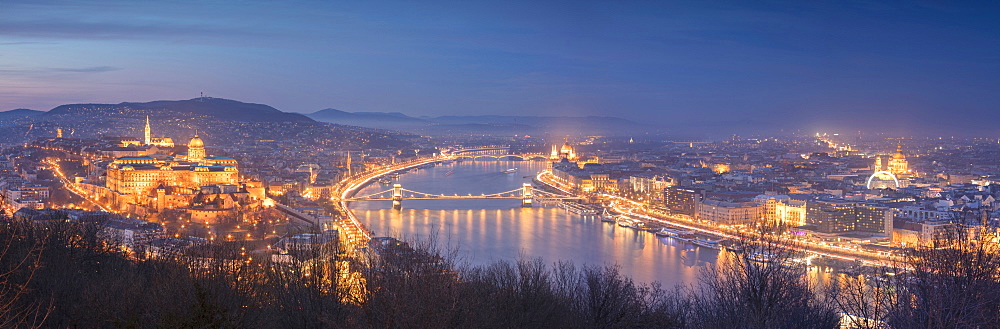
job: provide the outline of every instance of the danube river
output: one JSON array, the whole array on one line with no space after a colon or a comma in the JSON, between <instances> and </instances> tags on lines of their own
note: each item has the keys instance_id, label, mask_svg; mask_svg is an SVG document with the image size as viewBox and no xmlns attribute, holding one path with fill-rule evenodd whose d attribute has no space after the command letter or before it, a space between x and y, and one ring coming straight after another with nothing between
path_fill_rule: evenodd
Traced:
<instances>
[{"instance_id":1,"label":"danube river","mask_svg":"<svg viewBox=\"0 0 1000 329\"><path fill-rule=\"evenodd\" d=\"M719 251L689 245L679 241L593 219L586 219L557 207L520 208L520 200L489 200L461 199L457 200L403 200L403 210L393 210L387 201L352 202L350 206L362 222L377 236L391 236L406 240L434 238L442 245L456 246L462 261L475 265L483 265L498 260L516 260L519 256L542 257L546 262L569 261L578 265L587 264L597 265L620 264L623 273L640 282L659 281L666 286L694 283L699 272L707 263L715 262ZM467 161L440 165L426 169L414 169L394 181L409 190L438 194L479 195L515 190L548 165L544 162ZM366 195L388 189L392 186L375 183L360 190L357 195ZM518 168L517 173L502 173L509 168Z\"/></svg>"}]
</instances>

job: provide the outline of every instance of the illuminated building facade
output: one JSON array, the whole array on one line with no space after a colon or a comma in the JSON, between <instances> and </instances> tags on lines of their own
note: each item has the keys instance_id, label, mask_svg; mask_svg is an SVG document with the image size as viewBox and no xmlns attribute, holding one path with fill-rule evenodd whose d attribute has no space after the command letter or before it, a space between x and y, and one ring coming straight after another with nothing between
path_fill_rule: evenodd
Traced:
<instances>
[{"instance_id":1,"label":"illuminated building facade","mask_svg":"<svg viewBox=\"0 0 1000 329\"><path fill-rule=\"evenodd\" d=\"M562 146L554 145L552 147L550 155L550 159L556 161L563 159L566 159L570 161L575 161L579 159L579 157L574 147L570 145L567 138Z\"/></svg>"},{"instance_id":2,"label":"illuminated building facade","mask_svg":"<svg viewBox=\"0 0 1000 329\"><path fill-rule=\"evenodd\" d=\"M958 225L949 221L944 220L940 221L916 221L903 218L896 218L894 221L891 241L894 246L907 247L921 246L928 247L938 247L945 246L954 241L959 234L960 230Z\"/></svg>"},{"instance_id":3,"label":"illuminated building facade","mask_svg":"<svg viewBox=\"0 0 1000 329\"><path fill-rule=\"evenodd\" d=\"M674 187L669 187L664 190L664 204L667 209L673 213L678 214L682 214L694 217L697 213L697 208L699 204L704 196L704 190L696 188L676 186Z\"/></svg>"},{"instance_id":4,"label":"illuminated building facade","mask_svg":"<svg viewBox=\"0 0 1000 329\"><path fill-rule=\"evenodd\" d=\"M891 234L893 215L891 209L863 203L839 201L808 201L807 206L807 224L815 227L815 231L825 233L861 232Z\"/></svg>"},{"instance_id":5,"label":"illuminated building facade","mask_svg":"<svg viewBox=\"0 0 1000 329\"><path fill-rule=\"evenodd\" d=\"M906 157L903 153L901 144L897 144L897 152L890 156L888 155L881 155L876 157L875 162L875 172L884 171L889 172L899 178L905 178L911 175L912 173L908 166L908 162Z\"/></svg>"},{"instance_id":6,"label":"illuminated building facade","mask_svg":"<svg viewBox=\"0 0 1000 329\"><path fill-rule=\"evenodd\" d=\"M753 200L761 206L761 218L765 223L783 226L799 226L806 225L806 201L792 199L785 195L760 195Z\"/></svg>"},{"instance_id":7,"label":"illuminated building facade","mask_svg":"<svg viewBox=\"0 0 1000 329\"><path fill-rule=\"evenodd\" d=\"M725 224L750 224L757 223L761 218L761 206L753 202L729 202L717 200L705 200L699 204L697 209L698 219L711 221L716 223Z\"/></svg>"},{"instance_id":8,"label":"illuminated building facade","mask_svg":"<svg viewBox=\"0 0 1000 329\"><path fill-rule=\"evenodd\" d=\"M152 134L149 117L147 115L144 130L144 145L151 146L153 145L163 147L174 147L174 141L170 138L156 138L152 137Z\"/></svg>"},{"instance_id":9,"label":"illuminated building facade","mask_svg":"<svg viewBox=\"0 0 1000 329\"><path fill-rule=\"evenodd\" d=\"M189 145L189 153L187 157L158 156L142 156L118 158L108 166L106 184L107 188L120 194L143 195L149 195L151 191L159 186L175 186L191 188L195 188L206 185L227 184L237 184L239 176L237 161L231 158L223 157L210 157L205 155L204 144L199 137L194 137Z\"/></svg>"}]
</instances>

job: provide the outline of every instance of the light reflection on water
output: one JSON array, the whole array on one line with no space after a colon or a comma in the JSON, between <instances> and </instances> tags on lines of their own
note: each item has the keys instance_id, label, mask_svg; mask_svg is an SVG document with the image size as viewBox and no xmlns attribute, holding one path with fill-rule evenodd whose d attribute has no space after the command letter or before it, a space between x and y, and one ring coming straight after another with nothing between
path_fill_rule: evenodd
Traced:
<instances>
[{"instance_id":1,"label":"light reflection on water","mask_svg":"<svg viewBox=\"0 0 1000 329\"><path fill-rule=\"evenodd\" d=\"M351 207L362 221L378 236L386 236L426 238L432 236L442 243L458 246L461 259L475 265L487 264L495 260L516 260L520 255L543 258L547 262L570 261L576 264L619 264L623 273L641 282L661 281L665 286L693 283L701 267L717 260L718 251L688 245L682 242L576 215L555 207L520 208L520 200L403 200L403 211L392 210L389 202L353 202ZM523 182L530 182L533 175L547 166L545 162L506 162L484 161L458 163L417 170L400 176L398 182L406 189L428 193L464 195L501 192L519 188ZM357 195L366 195L388 189L392 186L375 184L361 190ZM509 168L519 168L518 173L506 174L500 172Z\"/></svg>"}]
</instances>

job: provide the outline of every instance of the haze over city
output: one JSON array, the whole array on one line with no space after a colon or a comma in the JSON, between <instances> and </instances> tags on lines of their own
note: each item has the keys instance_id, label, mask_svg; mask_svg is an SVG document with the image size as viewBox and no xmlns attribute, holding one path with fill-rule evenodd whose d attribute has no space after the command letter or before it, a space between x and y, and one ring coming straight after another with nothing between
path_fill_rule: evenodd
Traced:
<instances>
[{"instance_id":1,"label":"haze over city","mask_svg":"<svg viewBox=\"0 0 1000 329\"><path fill-rule=\"evenodd\" d=\"M1000 328L1000 4L950 1L278 1L0 0L0 328L518 328L821 329Z\"/></svg>"},{"instance_id":2,"label":"haze over city","mask_svg":"<svg viewBox=\"0 0 1000 329\"><path fill-rule=\"evenodd\" d=\"M285 112L311 113L328 107L351 112L401 112L414 117L465 114L616 116L678 132L709 131L720 135L765 131L862 130L873 133L889 130L895 133L998 135L1000 131L985 123L998 120L1000 32L995 2L891 2L843 1L689 2L641 1L624 4L596 1L516 1L491 3L456 1L391 2L146 1L4 1L0 15L0 109L48 109L68 103L112 103L195 98L203 91L210 96L270 105Z\"/></svg>"}]
</instances>

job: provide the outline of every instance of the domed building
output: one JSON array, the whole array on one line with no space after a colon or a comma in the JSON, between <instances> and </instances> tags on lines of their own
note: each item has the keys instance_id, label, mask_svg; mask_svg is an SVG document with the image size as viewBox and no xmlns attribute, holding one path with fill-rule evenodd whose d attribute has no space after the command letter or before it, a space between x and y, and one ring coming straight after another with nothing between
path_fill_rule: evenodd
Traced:
<instances>
[{"instance_id":1,"label":"domed building","mask_svg":"<svg viewBox=\"0 0 1000 329\"><path fill-rule=\"evenodd\" d=\"M189 141L187 155L177 155L149 154L145 156L122 157L116 159L108 165L107 170L106 187L117 194L128 203L142 204L146 196L159 187L175 187L185 189L197 189L201 186L223 184L238 184L240 179L237 160L228 157L208 156L205 147L204 142L197 134ZM148 118L146 140L150 140L148 129Z\"/></svg>"},{"instance_id":2,"label":"domed building","mask_svg":"<svg viewBox=\"0 0 1000 329\"><path fill-rule=\"evenodd\" d=\"M897 144L897 150L895 154L891 158L888 162L888 167L889 171L896 175L897 177L909 175L911 172L908 166L908 162L905 155L902 152L902 148L901 144Z\"/></svg>"},{"instance_id":3,"label":"domed building","mask_svg":"<svg viewBox=\"0 0 1000 329\"><path fill-rule=\"evenodd\" d=\"M196 134L189 142L188 145L188 149L187 160L193 162L201 162L206 156L205 145L202 139Z\"/></svg>"},{"instance_id":4,"label":"domed building","mask_svg":"<svg viewBox=\"0 0 1000 329\"><path fill-rule=\"evenodd\" d=\"M557 145L553 145L550 156L550 160L558 161L562 159L566 159L570 161L575 161L579 159L579 157L574 147L570 145L567 138L562 146Z\"/></svg>"},{"instance_id":5,"label":"domed building","mask_svg":"<svg viewBox=\"0 0 1000 329\"><path fill-rule=\"evenodd\" d=\"M890 172L897 177L902 178L909 177L912 173L908 166L908 161L906 157L903 153L901 144L898 143L896 151L893 155L881 155L876 157L875 162L875 172L881 171Z\"/></svg>"}]
</instances>

